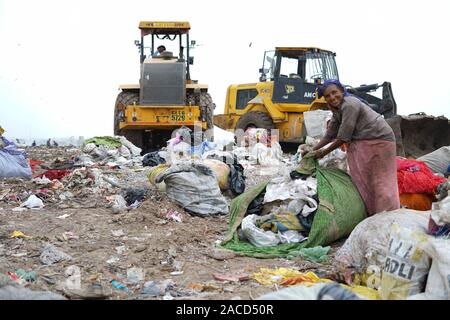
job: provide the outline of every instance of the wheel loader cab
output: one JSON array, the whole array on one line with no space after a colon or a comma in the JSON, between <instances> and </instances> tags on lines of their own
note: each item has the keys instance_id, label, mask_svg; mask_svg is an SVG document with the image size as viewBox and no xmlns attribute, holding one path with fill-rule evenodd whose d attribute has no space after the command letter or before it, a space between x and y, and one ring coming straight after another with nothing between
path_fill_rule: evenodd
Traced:
<instances>
[{"instance_id":1,"label":"wheel loader cab","mask_svg":"<svg viewBox=\"0 0 450 320\"><path fill-rule=\"evenodd\" d=\"M325 99L315 97L318 86L326 80L339 79L338 71L335 60L335 53L330 51L312 47L276 47L275 50L265 52L262 66L259 70L260 74L259 82L255 83L235 84L229 86L227 90L224 113L214 115L214 124L223 129L240 129L245 130L251 127L264 128L269 130L277 129L280 142L293 143L302 143L307 135L304 124L304 112L321 109L328 109ZM346 86L347 91L365 101L371 107L386 118L396 116L396 106L390 82L385 82L381 85L376 84L353 87ZM383 88L382 99L369 93L381 87Z\"/></svg>"},{"instance_id":2,"label":"wheel loader cab","mask_svg":"<svg viewBox=\"0 0 450 320\"><path fill-rule=\"evenodd\" d=\"M121 92L117 95L114 114L114 134L124 136L136 145L146 151L153 150L166 146L166 141L175 134L174 130L186 125L192 130L199 128L206 130L213 128L213 111L215 106L208 92L208 85L200 84L195 80L191 80L190 67L193 63L193 59L190 55L190 49L194 43L189 41L189 34L190 26L189 22L176 22L142 21L139 25L141 39L134 42L140 53L140 70L139 83L120 86ZM159 55L155 56L156 48L164 46L164 50L158 50ZM212 140L212 133L210 129L205 136Z\"/></svg>"},{"instance_id":3,"label":"wheel loader cab","mask_svg":"<svg viewBox=\"0 0 450 320\"><path fill-rule=\"evenodd\" d=\"M318 84L328 79L338 79L338 74L334 58L335 54L329 51L323 50L316 48L283 48L279 47L274 51L266 51L260 79L270 79L273 83L272 103L305 104L311 104L315 98L315 92Z\"/></svg>"}]
</instances>

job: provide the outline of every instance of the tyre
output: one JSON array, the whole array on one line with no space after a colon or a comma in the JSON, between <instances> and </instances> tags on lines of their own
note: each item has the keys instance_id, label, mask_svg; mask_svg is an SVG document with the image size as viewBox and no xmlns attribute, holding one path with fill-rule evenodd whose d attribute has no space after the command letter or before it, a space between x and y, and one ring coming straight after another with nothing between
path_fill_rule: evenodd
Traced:
<instances>
[{"instance_id":1,"label":"tyre","mask_svg":"<svg viewBox=\"0 0 450 320\"><path fill-rule=\"evenodd\" d=\"M206 120L207 126L207 130L211 130L212 131L214 127L213 119L215 106L209 93L205 92L201 92L203 93L200 93L200 99L199 104L202 115L202 119ZM213 141L213 136L209 136L207 137L209 141Z\"/></svg>"},{"instance_id":2,"label":"tyre","mask_svg":"<svg viewBox=\"0 0 450 320\"><path fill-rule=\"evenodd\" d=\"M259 111L251 111L246 113L240 117L236 125L236 129L241 129L245 132L249 128L263 128L267 130L275 129L275 126L271 117L267 113Z\"/></svg>"},{"instance_id":3,"label":"tyre","mask_svg":"<svg viewBox=\"0 0 450 320\"><path fill-rule=\"evenodd\" d=\"M119 128L119 115L120 111L124 110L127 105L132 105L134 102L139 103L139 93L135 92L125 92L127 91L119 93L117 97L115 105L114 116L114 135L124 136L128 140L138 147L142 149L143 145L144 131L142 130L127 130Z\"/></svg>"}]
</instances>

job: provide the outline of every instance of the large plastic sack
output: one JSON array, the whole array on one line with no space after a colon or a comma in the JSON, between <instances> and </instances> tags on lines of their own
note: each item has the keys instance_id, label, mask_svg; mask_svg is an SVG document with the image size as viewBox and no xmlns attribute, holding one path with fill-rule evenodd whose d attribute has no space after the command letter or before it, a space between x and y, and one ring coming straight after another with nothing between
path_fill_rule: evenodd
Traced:
<instances>
[{"instance_id":1,"label":"large plastic sack","mask_svg":"<svg viewBox=\"0 0 450 320\"><path fill-rule=\"evenodd\" d=\"M431 239L425 249L432 258L432 270L431 270L428 278L425 292L427 293L435 299L443 299L450 300L450 240L438 239Z\"/></svg>"},{"instance_id":2,"label":"large plastic sack","mask_svg":"<svg viewBox=\"0 0 450 320\"><path fill-rule=\"evenodd\" d=\"M359 193L348 174L341 170L334 168L320 168L316 162L317 189L319 200L319 204L318 209L315 215L306 246L310 247L319 245L322 246L327 245L349 235L358 224L367 217L364 203Z\"/></svg>"},{"instance_id":3,"label":"large plastic sack","mask_svg":"<svg viewBox=\"0 0 450 320\"><path fill-rule=\"evenodd\" d=\"M164 181L166 185L166 192L169 198L189 212L203 216L222 214L228 214L228 206L226 201L222 195L215 175L211 169L204 165L199 163L182 163L172 166L161 174L156 177L155 182L158 183Z\"/></svg>"},{"instance_id":4,"label":"large plastic sack","mask_svg":"<svg viewBox=\"0 0 450 320\"><path fill-rule=\"evenodd\" d=\"M450 241L448 240L431 238L425 247L425 251L432 257L432 264L428 276L424 294L422 293L408 297L408 300L450 300Z\"/></svg>"},{"instance_id":5,"label":"large plastic sack","mask_svg":"<svg viewBox=\"0 0 450 320\"><path fill-rule=\"evenodd\" d=\"M393 224L391 228L391 234L387 248L388 251L382 274L380 290L380 294L383 300L403 300L410 296L423 292L425 288L427 276L430 269L431 261L430 257L424 250L425 246L429 240L429 236L422 232L412 231L397 224Z\"/></svg>"},{"instance_id":6,"label":"large plastic sack","mask_svg":"<svg viewBox=\"0 0 450 320\"><path fill-rule=\"evenodd\" d=\"M430 169L428 168L426 164L420 161L413 160L409 160L397 158L397 176L399 192L400 194L405 193L432 193L436 188L440 184L447 181L444 178L434 175Z\"/></svg>"},{"instance_id":7,"label":"large plastic sack","mask_svg":"<svg viewBox=\"0 0 450 320\"><path fill-rule=\"evenodd\" d=\"M230 172L228 182L229 180L229 189L236 195L242 194L245 190L245 180L244 169L242 165L238 163L238 158L230 152L225 152L217 150L212 150L204 153L202 156L203 159L215 159L227 164L229 166Z\"/></svg>"},{"instance_id":8,"label":"large plastic sack","mask_svg":"<svg viewBox=\"0 0 450 320\"><path fill-rule=\"evenodd\" d=\"M6 152L2 149L0 149L0 178L17 177L27 179L31 179L32 175L31 167L30 167L28 162L24 155L20 153L18 154L13 154Z\"/></svg>"},{"instance_id":9,"label":"large plastic sack","mask_svg":"<svg viewBox=\"0 0 450 320\"><path fill-rule=\"evenodd\" d=\"M309 233L308 240L299 244L283 244L273 248L257 248L247 242L240 241L236 231L246 213L247 209L251 202L263 192L267 186L267 182L261 184L249 190L232 200L230 210L230 216L229 231L221 245L226 248L241 252L248 255L263 257L287 257L303 248L319 246L324 246L349 235L355 226L366 217L365 207L360 195L349 176L344 172L340 170L332 168L320 168L315 160L314 162L317 179L317 189L319 200L319 206L314 218L313 224Z\"/></svg>"},{"instance_id":10,"label":"large plastic sack","mask_svg":"<svg viewBox=\"0 0 450 320\"><path fill-rule=\"evenodd\" d=\"M221 190L228 190L229 184L229 178L230 170L229 166L221 161L213 159L206 159L202 162L211 169L214 173L215 174Z\"/></svg>"},{"instance_id":11,"label":"large plastic sack","mask_svg":"<svg viewBox=\"0 0 450 320\"><path fill-rule=\"evenodd\" d=\"M387 249L392 225L396 223L413 231L426 232L429 218L430 212L419 211L407 209L399 209L391 211L379 213L367 218L358 224L354 229L341 248L336 253L335 259L345 267L353 267L358 273L363 273L370 267L376 267L380 272L384 265L387 254Z\"/></svg>"},{"instance_id":12,"label":"large plastic sack","mask_svg":"<svg viewBox=\"0 0 450 320\"><path fill-rule=\"evenodd\" d=\"M438 173L445 174L450 164L450 146L444 146L430 153L420 157L416 160L422 161L427 164L427 165L433 172Z\"/></svg>"},{"instance_id":13,"label":"large plastic sack","mask_svg":"<svg viewBox=\"0 0 450 320\"><path fill-rule=\"evenodd\" d=\"M312 111L307 111L303 113L304 119L304 123L306 130L307 135L314 138L321 138L326 134L327 121L332 118L332 112L327 110L316 110Z\"/></svg>"}]
</instances>

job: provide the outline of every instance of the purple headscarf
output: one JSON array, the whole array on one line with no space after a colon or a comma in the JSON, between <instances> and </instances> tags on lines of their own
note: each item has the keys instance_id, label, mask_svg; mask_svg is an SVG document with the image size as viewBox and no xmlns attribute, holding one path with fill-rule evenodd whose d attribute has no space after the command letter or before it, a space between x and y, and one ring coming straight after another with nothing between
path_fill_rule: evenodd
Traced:
<instances>
[{"instance_id":1,"label":"purple headscarf","mask_svg":"<svg viewBox=\"0 0 450 320\"><path fill-rule=\"evenodd\" d=\"M318 91L318 98L319 98L323 97L325 89L330 85L335 85L343 91L343 96L348 96L350 95L345 88L340 82L339 80L335 79L330 79L325 81L324 82L324 83L319 86Z\"/></svg>"}]
</instances>

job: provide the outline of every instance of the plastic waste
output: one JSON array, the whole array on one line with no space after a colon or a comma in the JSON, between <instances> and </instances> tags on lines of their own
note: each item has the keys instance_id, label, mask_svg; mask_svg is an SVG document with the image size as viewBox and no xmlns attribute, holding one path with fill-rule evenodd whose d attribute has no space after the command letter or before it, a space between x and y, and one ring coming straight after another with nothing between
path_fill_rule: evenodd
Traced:
<instances>
[{"instance_id":1,"label":"plastic waste","mask_svg":"<svg viewBox=\"0 0 450 320\"><path fill-rule=\"evenodd\" d=\"M252 214L245 217L242 220L241 228L246 238L250 242L254 245L258 247L262 247L275 246L279 244L280 240L277 234L276 234L271 231L265 231L255 226L256 218L257 216Z\"/></svg>"},{"instance_id":2,"label":"plastic waste","mask_svg":"<svg viewBox=\"0 0 450 320\"><path fill-rule=\"evenodd\" d=\"M16 275L20 278L26 281L31 282L36 281L37 276L36 273L37 272L32 271L28 272L22 269L17 269L15 272Z\"/></svg>"},{"instance_id":3,"label":"plastic waste","mask_svg":"<svg viewBox=\"0 0 450 320\"><path fill-rule=\"evenodd\" d=\"M228 165L219 160L211 159L206 159L202 162L207 166L213 171L217 178L218 183L221 190L228 190L229 186L229 181L230 169Z\"/></svg>"},{"instance_id":4,"label":"plastic waste","mask_svg":"<svg viewBox=\"0 0 450 320\"><path fill-rule=\"evenodd\" d=\"M131 268L127 269L127 281L125 281L129 284L136 284L144 280L145 274L143 269L141 268Z\"/></svg>"},{"instance_id":5,"label":"plastic waste","mask_svg":"<svg viewBox=\"0 0 450 320\"><path fill-rule=\"evenodd\" d=\"M327 127L327 121L332 118L332 112L327 110L316 110L312 111L307 111L303 113L304 117L304 123L306 130L306 134L311 137L316 138L321 138L325 135Z\"/></svg>"},{"instance_id":6,"label":"plastic waste","mask_svg":"<svg viewBox=\"0 0 450 320\"><path fill-rule=\"evenodd\" d=\"M11 235L11 238L26 238L30 239L33 237L24 234L23 232L15 230Z\"/></svg>"},{"instance_id":7,"label":"plastic waste","mask_svg":"<svg viewBox=\"0 0 450 320\"><path fill-rule=\"evenodd\" d=\"M132 204L136 201L141 202L145 200L145 198L149 191L149 188L145 187L146 188L129 188L126 190L126 194L125 198L127 205L131 205Z\"/></svg>"},{"instance_id":8,"label":"plastic waste","mask_svg":"<svg viewBox=\"0 0 450 320\"><path fill-rule=\"evenodd\" d=\"M173 281L170 279L166 279L168 280L158 281L149 281L145 282L142 294L145 295L156 297L157 296L164 296L168 290L169 290L173 289L175 285Z\"/></svg>"},{"instance_id":9,"label":"plastic waste","mask_svg":"<svg viewBox=\"0 0 450 320\"><path fill-rule=\"evenodd\" d=\"M306 240L307 238L305 237L300 233L294 230L287 230L289 231L280 232L279 230L278 235L281 242L282 243L298 243Z\"/></svg>"},{"instance_id":10,"label":"plastic waste","mask_svg":"<svg viewBox=\"0 0 450 320\"><path fill-rule=\"evenodd\" d=\"M233 163L229 164L230 170L230 180L229 178L230 189L233 193L234 195L238 195L243 193L245 190L245 180L244 169L242 165L238 163L237 162L237 158L235 163Z\"/></svg>"},{"instance_id":11,"label":"plastic waste","mask_svg":"<svg viewBox=\"0 0 450 320\"><path fill-rule=\"evenodd\" d=\"M327 255L330 250L329 246L324 247L318 246L310 248L303 248L298 251L294 251L290 252L291 257L292 256L300 256L307 260L315 262L320 262L320 263L324 262L328 260L328 256Z\"/></svg>"},{"instance_id":12,"label":"plastic waste","mask_svg":"<svg viewBox=\"0 0 450 320\"><path fill-rule=\"evenodd\" d=\"M121 290L127 293L129 292L129 290L125 285L121 283L116 280L111 280L111 283L114 288Z\"/></svg>"},{"instance_id":13,"label":"plastic waste","mask_svg":"<svg viewBox=\"0 0 450 320\"><path fill-rule=\"evenodd\" d=\"M39 209L43 207L44 207L44 205L43 201L36 196L35 195L31 195L25 202L20 205L20 207L23 207L31 209Z\"/></svg>"},{"instance_id":14,"label":"plastic waste","mask_svg":"<svg viewBox=\"0 0 450 320\"><path fill-rule=\"evenodd\" d=\"M181 222L183 221L183 214L179 213L179 212L172 209L169 209L165 216L167 219L182 223Z\"/></svg>"},{"instance_id":15,"label":"plastic waste","mask_svg":"<svg viewBox=\"0 0 450 320\"><path fill-rule=\"evenodd\" d=\"M50 265L61 261L68 260L72 259L72 257L63 252L55 247L55 246L51 244L47 244L44 248L44 249L40 256L40 260L43 264L48 265Z\"/></svg>"},{"instance_id":16,"label":"plastic waste","mask_svg":"<svg viewBox=\"0 0 450 320\"><path fill-rule=\"evenodd\" d=\"M166 160L162 157L160 155L159 151L155 151L153 152L147 153L144 157L142 161L143 166L148 166L152 167L157 166L157 165L166 163Z\"/></svg>"},{"instance_id":17,"label":"plastic waste","mask_svg":"<svg viewBox=\"0 0 450 320\"><path fill-rule=\"evenodd\" d=\"M330 283L332 284L327 284L323 287L321 289L318 294L317 299L318 300L361 300L357 295L338 284L336 283Z\"/></svg>"},{"instance_id":18,"label":"plastic waste","mask_svg":"<svg viewBox=\"0 0 450 320\"><path fill-rule=\"evenodd\" d=\"M112 207L111 207L114 214L117 214L122 212L127 209L127 203L123 196L121 195L114 195L107 197L107 199L112 202Z\"/></svg>"},{"instance_id":19,"label":"plastic waste","mask_svg":"<svg viewBox=\"0 0 450 320\"><path fill-rule=\"evenodd\" d=\"M250 215L254 214L256 215L260 215L264 207L264 203L265 191L264 189L255 199L252 200L247 209L246 214L246 215Z\"/></svg>"}]
</instances>

